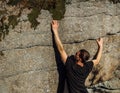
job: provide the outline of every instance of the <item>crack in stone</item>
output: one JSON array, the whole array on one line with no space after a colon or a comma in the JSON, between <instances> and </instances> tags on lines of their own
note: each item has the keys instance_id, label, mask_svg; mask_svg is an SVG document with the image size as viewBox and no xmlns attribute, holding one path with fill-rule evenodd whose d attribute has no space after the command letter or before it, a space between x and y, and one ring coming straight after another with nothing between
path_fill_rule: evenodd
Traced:
<instances>
[{"instance_id":1,"label":"crack in stone","mask_svg":"<svg viewBox=\"0 0 120 93\"><path fill-rule=\"evenodd\" d=\"M62 43L65 44L72 44L85 42L89 40L92 40L90 41L98 39L96 38L88 38L88 39L81 41L75 41L67 43ZM107 33L105 36L101 36L102 38L110 36L117 35L117 33L120 33L120 31L116 33ZM99 36L98 38L100 38Z\"/></svg>"},{"instance_id":2,"label":"crack in stone","mask_svg":"<svg viewBox=\"0 0 120 93\"><path fill-rule=\"evenodd\" d=\"M43 47L41 46L45 47L49 47L53 45L47 45L35 44L37 45L33 45L22 47L18 47L10 49L4 49L0 50L1 52L4 51L13 50L16 49L14 50L19 49L26 49L35 47L39 46Z\"/></svg>"},{"instance_id":3,"label":"crack in stone","mask_svg":"<svg viewBox=\"0 0 120 93\"><path fill-rule=\"evenodd\" d=\"M42 68L29 70L27 71L23 71L12 74L1 76L0 75L0 79L2 79L16 76L22 74L31 73L39 71L39 72L46 71L53 71L57 70L57 67L55 66L51 68L46 67Z\"/></svg>"},{"instance_id":4,"label":"crack in stone","mask_svg":"<svg viewBox=\"0 0 120 93\"><path fill-rule=\"evenodd\" d=\"M102 85L92 85L92 86L88 87L88 89L93 89L94 90L95 89L95 90L104 90L104 91L111 91L112 89L113 91L119 91L120 90L120 88L112 88L112 87L102 86ZM117 92L117 93L119 93ZM115 92L116 93L116 92Z\"/></svg>"},{"instance_id":5,"label":"crack in stone","mask_svg":"<svg viewBox=\"0 0 120 93\"><path fill-rule=\"evenodd\" d=\"M120 89L120 88L110 88L103 86L99 86L95 87L89 87L89 89L98 90L109 91L107 92L112 91L119 91ZM114 92L117 93L119 92Z\"/></svg>"},{"instance_id":6,"label":"crack in stone","mask_svg":"<svg viewBox=\"0 0 120 93\"><path fill-rule=\"evenodd\" d=\"M46 71L53 71L57 70L57 67L55 66L52 68L46 67L42 68L34 69L26 71L20 71L16 73L2 76L0 76L0 79L2 79L16 76L22 74L24 74L29 73L27 74L31 73L39 71L39 72ZM53 45L42 45L38 44L38 45L29 46L25 47L18 47L13 49L13 50L16 49L23 49L30 48L38 46L42 46L46 47L46 46L50 47ZM64 44L72 44L84 42L90 40L96 40L96 38L90 38L79 42L75 42L63 43ZM106 37L116 35L119 33L120 33L120 31L119 31L115 33L108 33L104 36L100 36L102 37ZM12 49L8 49L6 50L2 50L5 51L10 50Z\"/></svg>"},{"instance_id":7,"label":"crack in stone","mask_svg":"<svg viewBox=\"0 0 120 93\"><path fill-rule=\"evenodd\" d=\"M18 47L10 49L4 49L0 50L1 52L11 50L13 50L16 49L14 50L19 49L26 49L35 47L39 46L44 47L53 47L53 45L46 45L48 44L45 45L38 44L34 45L26 46L22 47ZM63 44L76 44L88 41L89 40L96 40L97 38L101 38L99 37L95 38L90 38L80 41L66 42L68 43L63 42ZM116 35L120 33L120 31L119 31L115 33L108 33L105 35L100 37L102 37L102 38L110 36Z\"/></svg>"},{"instance_id":8,"label":"crack in stone","mask_svg":"<svg viewBox=\"0 0 120 93\"><path fill-rule=\"evenodd\" d=\"M120 33L120 31L116 32L119 33Z\"/></svg>"},{"instance_id":9,"label":"crack in stone","mask_svg":"<svg viewBox=\"0 0 120 93\"><path fill-rule=\"evenodd\" d=\"M100 13L88 15L78 16L64 16L67 17L89 17L97 15L101 15L102 14L110 16L120 16L120 14L110 14L106 12L102 12Z\"/></svg>"},{"instance_id":10,"label":"crack in stone","mask_svg":"<svg viewBox=\"0 0 120 93\"><path fill-rule=\"evenodd\" d=\"M120 31L119 31L115 33L108 33L106 34L107 36L116 35L120 33Z\"/></svg>"},{"instance_id":11,"label":"crack in stone","mask_svg":"<svg viewBox=\"0 0 120 93\"><path fill-rule=\"evenodd\" d=\"M96 86L99 88L107 90L120 90L120 88L110 88L103 86Z\"/></svg>"}]
</instances>

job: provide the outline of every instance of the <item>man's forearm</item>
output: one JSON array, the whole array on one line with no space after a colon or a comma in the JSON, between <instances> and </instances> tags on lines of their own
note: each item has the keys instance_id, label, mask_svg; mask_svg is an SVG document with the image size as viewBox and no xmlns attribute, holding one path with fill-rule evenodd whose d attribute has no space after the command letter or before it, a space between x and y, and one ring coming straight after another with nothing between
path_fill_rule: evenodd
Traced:
<instances>
[{"instance_id":1,"label":"man's forearm","mask_svg":"<svg viewBox=\"0 0 120 93\"><path fill-rule=\"evenodd\" d=\"M58 34L58 31L54 31L53 35L54 33L54 36L55 42L59 52L62 52L64 50L63 47L63 46Z\"/></svg>"},{"instance_id":2,"label":"man's forearm","mask_svg":"<svg viewBox=\"0 0 120 93\"><path fill-rule=\"evenodd\" d=\"M95 66L96 65L100 62L100 60L102 55L103 45L103 40L104 39L100 38L96 40L98 45L98 49L96 54L93 60Z\"/></svg>"},{"instance_id":3,"label":"man's forearm","mask_svg":"<svg viewBox=\"0 0 120 93\"><path fill-rule=\"evenodd\" d=\"M102 54L103 46L99 46L98 49L98 51L96 59L99 64L99 62L100 61Z\"/></svg>"}]
</instances>

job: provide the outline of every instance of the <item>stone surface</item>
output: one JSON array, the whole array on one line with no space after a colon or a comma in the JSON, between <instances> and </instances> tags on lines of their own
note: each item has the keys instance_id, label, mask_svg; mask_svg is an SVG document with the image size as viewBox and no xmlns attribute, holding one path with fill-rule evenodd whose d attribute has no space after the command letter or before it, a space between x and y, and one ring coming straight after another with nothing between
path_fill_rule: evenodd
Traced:
<instances>
[{"instance_id":1,"label":"stone surface","mask_svg":"<svg viewBox=\"0 0 120 93\"><path fill-rule=\"evenodd\" d=\"M21 13L21 17L18 17L19 22L14 29L9 28L9 34L5 36L5 38L0 43L0 93L56 93L58 86L59 80L60 70L57 66L61 65L56 62L55 54L53 46L51 28L50 24L52 20L52 15L46 10L42 10L40 15L38 16L37 20L40 24L35 29L31 28L31 24L28 20L27 14L31 11L25 8ZM86 81L86 85L90 93L119 93L120 91L120 33L120 3L115 4L108 2L99 1L91 0L87 2L81 2L78 0L72 0L70 4L66 4L66 11L63 19L59 21L60 28L59 29L59 33L65 49L68 55L75 54L77 50L84 48L86 49L91 53L91 60L95 54L97 50L97 45L95 39L103 36L104 42L104 47L102 57L99 65L93 68L93 70L90 74ZM20 12L18 8L14 12L13 10L17 7L11 7L5 4L0 1L0 10L7 9L8 13L4 14L7 16L10 15L10 10L13 15ZM1 19L3 15L0 15ZM9 20L4 20L7 21Z\"/></svg>"}]
</instances>

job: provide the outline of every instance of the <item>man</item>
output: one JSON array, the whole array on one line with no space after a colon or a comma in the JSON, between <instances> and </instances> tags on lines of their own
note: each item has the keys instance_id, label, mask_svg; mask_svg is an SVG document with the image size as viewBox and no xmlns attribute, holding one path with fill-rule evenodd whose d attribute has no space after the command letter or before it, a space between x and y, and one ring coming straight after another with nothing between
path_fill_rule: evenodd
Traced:
<instances>
[{"instance_id":1,"label":"man","mask_svg":"<svg viewBox=\"0 0 120 93\"><path fill-rule=\"evenodd\" d=\"M84 84L87 77L91 71L93 67L94 64L94 66L97 65L99 62L101 57L103 46L103 40L104 39L100 38L97 40L96 40L98 45L98 49L96 57L94 60L87 62L90 56L89 52L84 49L79 50L81 51L75 52L77 53L73 56L74 55L70 56L67 56L67 55L64 49L61 41L59 37L58 30L59 25L57 21L58 20L53 20L51 24L52 24L52 30L54 35L55 43L60 54L61 58L62 61L64 62L66 71L66 76L67 82L69 93L88 93L87 88L86 90L85 84Z\"/></svg>"}]
</instances>

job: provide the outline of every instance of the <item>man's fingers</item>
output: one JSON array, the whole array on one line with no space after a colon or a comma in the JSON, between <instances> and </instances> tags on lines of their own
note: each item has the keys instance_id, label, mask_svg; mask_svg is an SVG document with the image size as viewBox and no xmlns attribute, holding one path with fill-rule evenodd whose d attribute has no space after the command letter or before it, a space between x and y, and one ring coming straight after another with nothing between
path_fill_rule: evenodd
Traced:
<instances>
[{"instance_id":1,"label":"man's fingers","mask_svg":"<svg viewBox=\"0 0 120 93\"><path fill-rule=\"evenodd\" d=\"M103 43L103 38L99 38L96 40L99 45Z\"/></svg>"},{"instance_id":2,"label":"man's fingers","mask_svg":"<svg viewBox=\"0 0 120 93\"><path fill-rule=\"evenodd\" d=\"M96 39L97 42L101 41L100 40L100 38Z\"/></svg>"},{"instance_id":3,"label":"man's fingers","mask_svg":"<svg viewBox=\"0 0 120 93\"><path fill-rule=\"evenodd\" d=\"M52 20L52 24L58 24L57 20Z\"/></svg>"},{"instance_id":4,"label":"man's fingers","mask_svg":"<svg viewBox=\"0 0 120 93\"><path fill-rule=\"evenodd\" d=\"M99 38L95 41L102 41L104 39L101 38Z\"/></svg>"},{"instance_id":5,"label":"man's fingers","mask_svg":"<svg viewBox=\"0 0 120 93\"><path fill-rule=\"evenodd\" d=\"M53 25L55 23L53 19L52 22Z\"/></svg>"}]
</instances>

